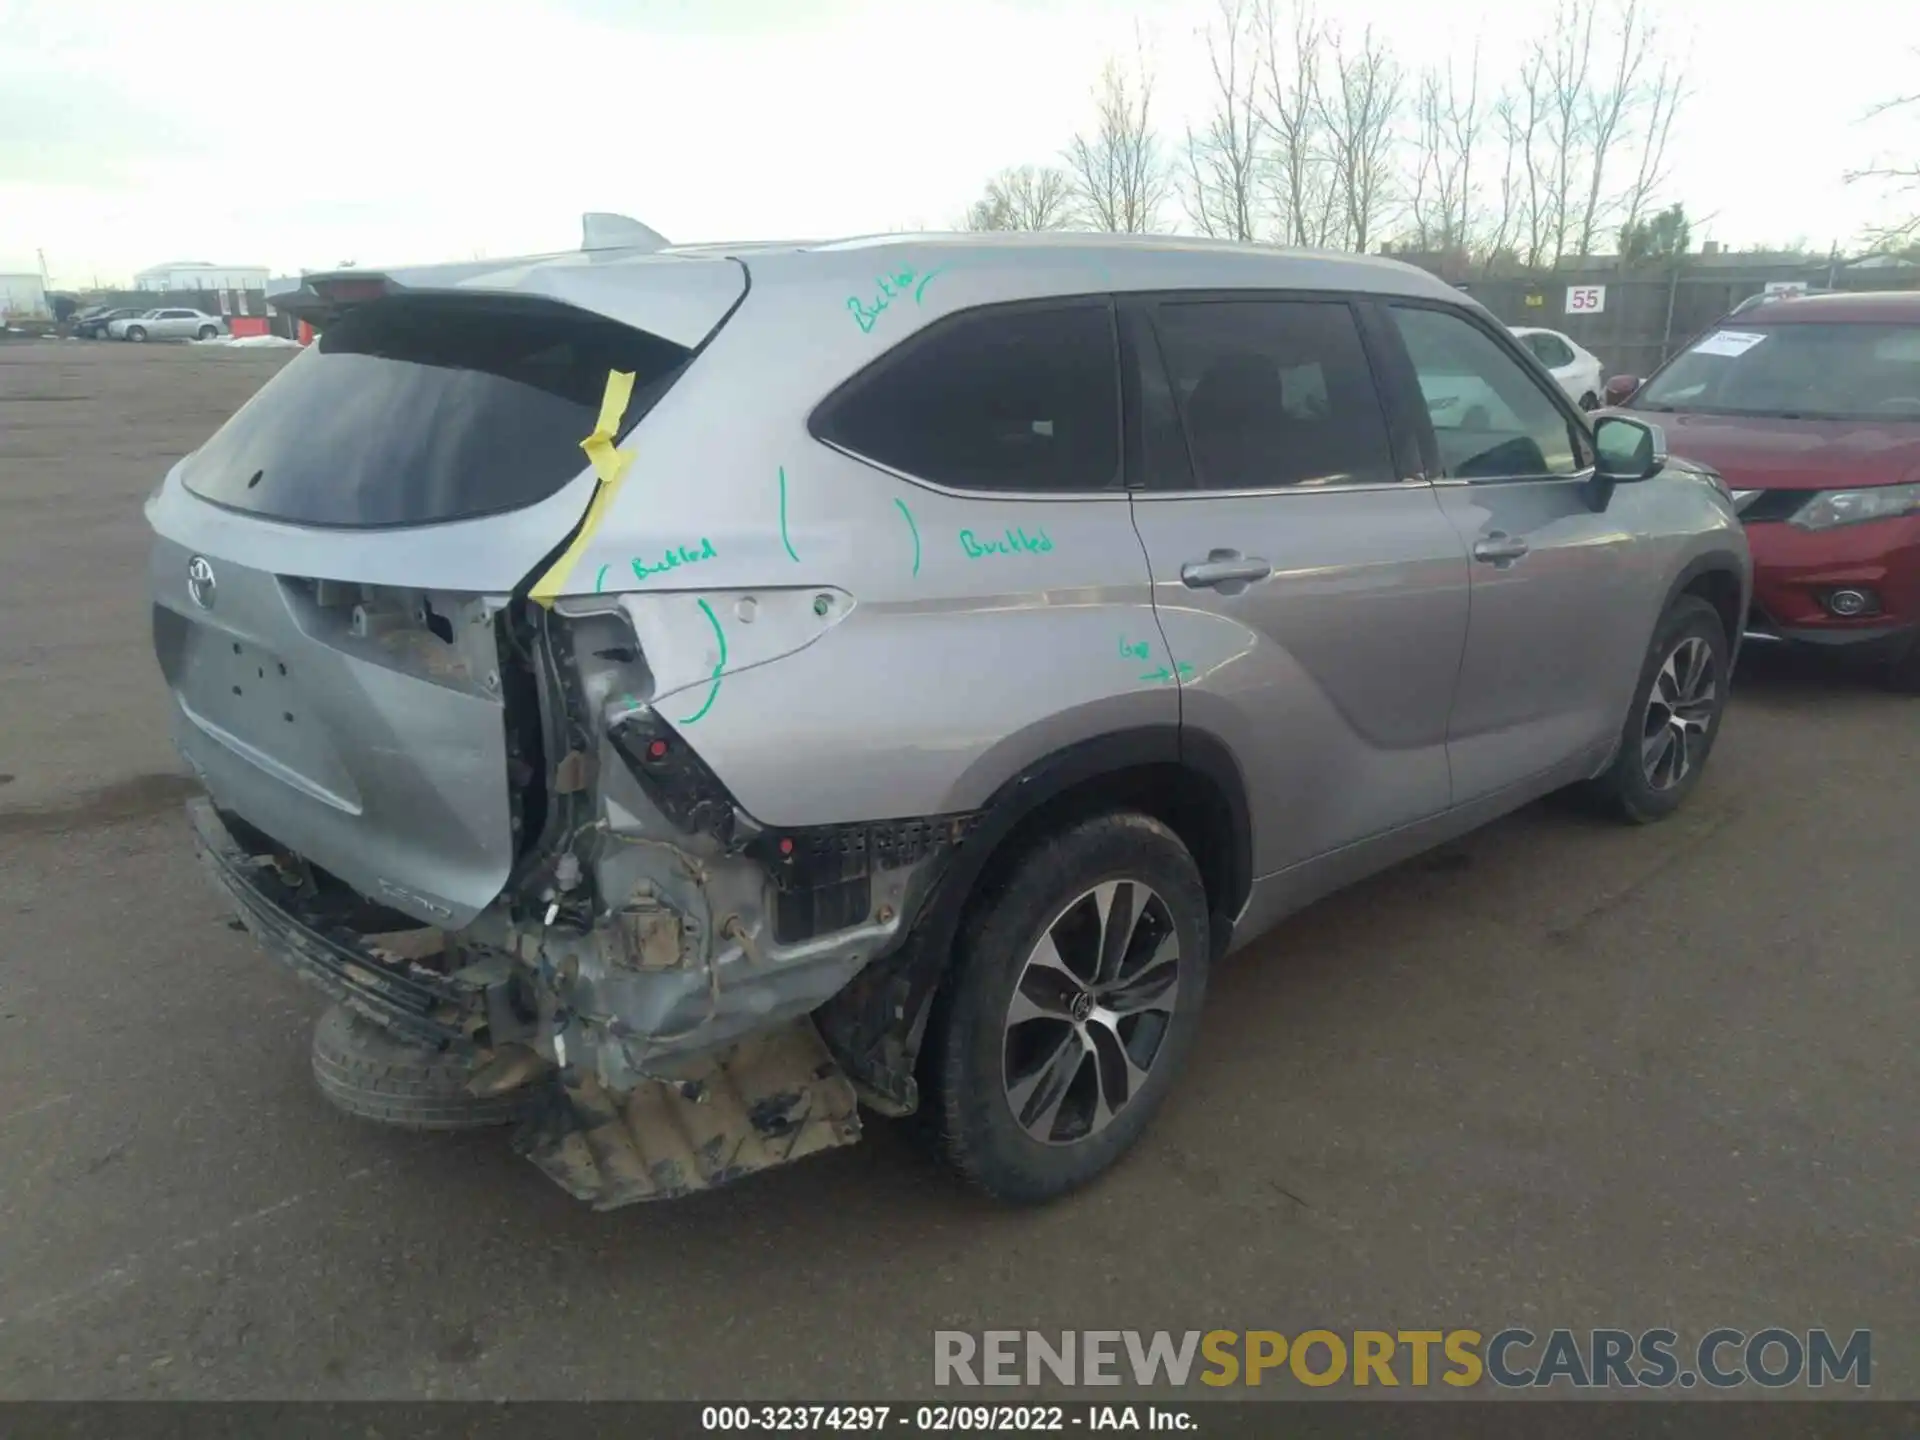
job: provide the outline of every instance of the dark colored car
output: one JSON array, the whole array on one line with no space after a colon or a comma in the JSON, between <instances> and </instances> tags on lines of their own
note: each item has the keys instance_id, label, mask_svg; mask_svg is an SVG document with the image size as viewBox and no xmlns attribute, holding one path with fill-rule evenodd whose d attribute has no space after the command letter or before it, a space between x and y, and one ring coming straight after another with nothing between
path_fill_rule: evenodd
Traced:
<instances>
[{"instance_id":1,"label":"dark colored car","mask_svg":"<svg viewBox=\"0 0 1920 1440\"><path fill-rule=\"evenodd\" d=\"M1623 413L1655 418L1665 427L1673 450L1719 470L1733 492L1748 534L1755 570L1749 637L1827 648L1880 663L1897 687L1920 692L1920 293L1864 293L1783 299L1728 318L1644 382L1620 376L1608 381L1607 401Z\"/></svg>"},{"instance_id":2,"label":"dark colored car","mask_svg":"<svg viewBox=\"0 0 1920 1440\"><path fill-rule=\"evenodd\" d=\"M92 339L106 339L108 326L113 320L129 318L143 312L134 308L108 308L94 307L81 313L72 324L71 333L75 338Z\"/></svg>"}]
</instances>

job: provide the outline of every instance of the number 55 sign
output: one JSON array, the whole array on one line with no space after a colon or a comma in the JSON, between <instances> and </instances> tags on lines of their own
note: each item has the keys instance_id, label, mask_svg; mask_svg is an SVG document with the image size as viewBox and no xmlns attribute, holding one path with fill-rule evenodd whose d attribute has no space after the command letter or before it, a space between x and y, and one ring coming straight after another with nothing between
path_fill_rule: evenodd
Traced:
<instances>
[{"instance_id":1,"label":"number 55 sign","mask_svg":"<svg viewBox=\"0 0 1920 1440\"><path fill-rule=\"evenodd\" d=\"M1604 311L1606 287L1602 285L1572 286L1566 290L1565 312L1569 314L1596 314Z\"/></svg>"}]
</instances>

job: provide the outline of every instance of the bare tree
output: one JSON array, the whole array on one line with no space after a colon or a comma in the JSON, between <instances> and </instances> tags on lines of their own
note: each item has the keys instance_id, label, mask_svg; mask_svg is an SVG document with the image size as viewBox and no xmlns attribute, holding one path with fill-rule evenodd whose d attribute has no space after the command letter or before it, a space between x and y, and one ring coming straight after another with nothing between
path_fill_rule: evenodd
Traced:
<instances>
[{"instance_id":1,"label":"bare tree","mask_svg":"<svg viewBox=\"0 0 1920 1440\"><path fill-rule=\"evenodd\" d=\"M1590 88L1586 96L1583 134L1588 152L1588 184L1578 232L1577 253L1590 254L1592 241L1606 222L1608 209L1617 198L1603 189L1609 157L1618 143L1629 138L1649 99L1642 77L1655 39L1654 29L1639 9L1638 0L1625 0L1619 13L1618 48L1607 83L1601 88Z\"/></svg>"},{"instance_id":2,"label":"bare tree","mask_svg":"<svg viewBox=\"0 0 1920 1440\"><path fill-rule=\"evenodd\" d=\"M1846 182L1875 181L1885 186L1889 199L1899 196L1920 196L1920 164L1911 160L1889 159L1845 172ZM1866 239L1877 248L1892 250L1920 242L1920 208L1904 219L1868 229ZM1920 91L1875 104L1864 117L1869 120L1912 109L1920 119Z\"/></svg>"},{"instance_id":3,"label":"bare tree","mask_svg":"<svg viewBox=\"0 0 1920 1440\"><path fill-rule=\"evenodd\" d=\"M969 208L964 227L975 231L1043 231L1064 228L1071 220L1071 181L1059 168L1022 165L1004 170L990 179L984 195Z\"/></svg>"},{"instance_id":4,"label":"bare tree","mask_svg":"<svg viewBox=\"0 0 1920 1440\"><path fill-rule=\"evenodd\" d=\"M1666 154L1674 117L1686 97L1683 62L1671 59L1663 63L1642 91L1638 134L1629 141L1637 146L1637 162L1634 177L1620 201L1623 214L1622 233L1632 232L1652 209L1651 202L1665 184L1668 174Z\"/></svg>"},{"instance_id":5,"label":"bare tree","mask_svg":"<svg viewBox=\"0 0 1920 1440\"><path fill-rule=\"evenodd\" d=\"M1394 185L1393 152L1396 120L1401 104L1402 76L1388 46L1367 27L1357 48L1348 48L1336 34L1331 42L1333 73L1330 84L1321 97L1321 120L1326 132L1346 246L1364 253L1376 236Z\"/></svg>"},{"instance_id":6,"label":"bare tree","mask_svg":"<svg viewBox=\"0 0 1920 1440\"><path fill-rule=\"evenodd\" d=\"M1573 229L1580 165L1584 153L1595 14L1593 5L1568 0L1559 12L1551 38L1538 44L1547 84L1547 130L1548 159L1545 167L1546 232L1555 263L1566 253Z\"/></svg>"},{"instance_id":7,"label":"bare tree","mask_svg":"<svg viewBox=\"0 0 1920 1440\"><path fill-rule=\"evenodd\" d=\"M1646 218L1667 177L1667 151L1674 120L1686 97L1683 60L1659 56L1659 35L1641 0L1618 0L1613 10L1564 2L1549 33L1533 43L1515 86L1495 106L1495 126L1504 149L1501 217L1494 229L1529 269L1552 265L1568 254L1586 254L1619 223L1621 230L1636 226ZM1606 46L1604 56L1596 62L1596 44Z\"/></svg>"},{"instance_id":8,"label":"bare tree","mask_svg":"<svg viewBox=\"0 0 1920 1440\"><path fill-rule=\"evenodd\" d=\"M1486 120L1479 98L1479 53L1477 42L1464 95L1450 61L1443 71L1431 68L1422 73L1414 104L1416 154L1409 199L1415 244L1425 250L1461 250L1470 245L1477 211L1474 166Z\"/></svg>"},{"instance_id":9,"label":"bare tree","mask_svg":"<svg viewBox=\"0 0 1920 1440\"><path fill-rule=\"evenodd\" d=\"M1280 239L1298 246L1325 247L1333 242L1338 214L1338 197L1323 119L1321 77L1327 34L1308 7L1281 0L1262 0L1254 19L1260 50L1259 120L1270 140L1267 170L1271 207L1279 219Z\"/></svg>"},{"instance_id":10,"label":"bare tree","mask_svg":"<svg viewBox=\"0 0 1920 1440\"><path fill-rule=\"evenodd\" d=\"M1524 260L1529 268L1537 268L1545 261L1552 238L1551 163L1541 155L1541 140L1550 138L1550 85L1544 51L1537 47L1522 74L1522 92L1514 111L1519 118L1519 138L1525 183L1524 210L1527 241Z\"/></svg>"},{"instance_id":11,"label":"bare tree","mask_svg":"<svg viewBox=\"0 0 1920 1440\"><path fill-rule=\"evenodd\" d=\"M1492 124L1501 146L1500 178L1491 221L1483 238L1483 269L1487 273L1516 255L1517 237L1524 222L1520 152L1523 131L1516 117L1517 100L1507 92L1497 99L1493 108Z\"/></svg>"},{"instance_id":12,"label":"bare tree","mask_svg":"<svg viewBox=\"0 0 1920 1440\"><path fill-rule=\"evenodd\" d=\"M1141 52L1132 76L1116 61L1109 59L1094 90L1098 125L1093 135L1075 135L1065 153L1074 197L1094 228L1119 233L1147 233L1152 229L1169 190L1170 176L1151 122L1152 76Z\"/></svg>"},{"instance_id":13,"label":"bare tree","mask_svg":"<svg viewBox=\"0 0 1920 1440\"><path fill-rule=\"evenodd\" d=\"M1255 17L1247 0L1218 0L1218 23L1207 30L1207 53L1214 81L1214 112L1201 133L1187 131L1185 180L1182 197L1189 219L1204 235L1245 241L1254 239L1261 208L1259 191L1262 127L1257 114L1258 58L1253 46Z\"/></svg>"}]
</instances>

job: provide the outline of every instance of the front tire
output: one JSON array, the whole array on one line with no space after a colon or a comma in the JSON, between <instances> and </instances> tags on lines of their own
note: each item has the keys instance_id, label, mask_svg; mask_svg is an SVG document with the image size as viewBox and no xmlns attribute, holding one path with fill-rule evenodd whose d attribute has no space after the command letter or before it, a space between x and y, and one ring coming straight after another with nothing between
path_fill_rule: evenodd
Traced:
<instances>
[{"instance_id":1,"label":"front tire","mask_svg":"<svg viewBox=\"0 0 1920 1440\"><path fill-rule=\"evenodd\" d=\"M1580 409L1584 412L1591 412L1599 408L1599 399L1594 393L1588 392L1580 397L1578 404Z\"/></svg>"},{"instance_id":2,"label":"front tire","mask_svg":"<svg viewBox=\"0 0 1920 1440\"><path fill-rule=\"evenodd\" d=\"M1606 773L1588 785L1588 796L1607 812L1630 823L1643 824L1663 819L1678 809L1698 783L1717 734L1727 699L1731 650L1719 613L1704 599L1683 595L1662 618L1648 651L1614 762Z\"/></svg>"},{"instance_id":3,"label":"front tire","mask_svg":"<svg viewBox=\"0 0 1920 1440\"><path fill-rule=\"evenodd\" d=\"M1195 1041L1208 970L1210 937L1207 894L1192 856L1171 829L1144 814L1120 811L1085 820L1037 842L1005 872L1002 881L970 904L929 1029L929 1104L947 1161L969 1182L1005 1203L1038 1203L1083 1186L1109 1167L1139 1138L1173 1084Z\"/></svg>"}]
</instances>

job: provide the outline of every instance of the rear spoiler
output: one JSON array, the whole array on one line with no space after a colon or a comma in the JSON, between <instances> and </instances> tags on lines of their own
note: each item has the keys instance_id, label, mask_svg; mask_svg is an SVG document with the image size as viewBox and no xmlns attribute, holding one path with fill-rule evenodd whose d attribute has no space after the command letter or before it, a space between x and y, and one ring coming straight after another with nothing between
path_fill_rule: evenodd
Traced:
<instances>
[{"instance_id":1,"label":"rear spoiler","mask_svg":"<svg viewBox=\"0 0 1920 1440\"><path fill-rule=\"evenodd\" d=\"M350 268L303 275L298 285L283 291L269 291L266 297L269 306L319 329L352 306L402 290L444 290L476 278L553 260L603 258L608 251L642 255L669 248L667 239L635 219L615 214L592 212L582 217L582 242L579 250L497 259L368 270Z\"/></svg>"}]
</instances>

